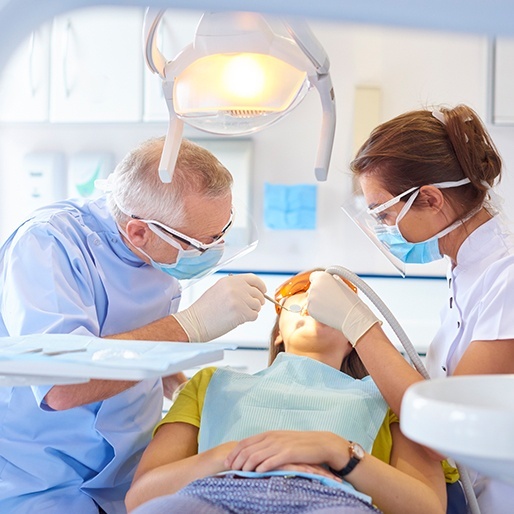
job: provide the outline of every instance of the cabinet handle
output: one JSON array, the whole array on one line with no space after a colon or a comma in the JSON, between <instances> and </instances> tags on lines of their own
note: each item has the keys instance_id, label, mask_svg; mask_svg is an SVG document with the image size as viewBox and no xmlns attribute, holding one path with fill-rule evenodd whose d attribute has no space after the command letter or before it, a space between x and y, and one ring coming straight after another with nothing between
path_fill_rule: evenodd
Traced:
<instances>
[{"instance_id":1,"label":"cabinet handle","mask_svg":"<svg viewBox=\"0 0 514 514\"><path fill-rule=\"evenodd\" d=\"M70 85L70 81L68 75L69 68L68 66L69 54L70 40L72 29L72 24L70 19L68 19L67 22L64 35L64 44L62 65L62 69L64 90L66 98L70 97L72 88Z\"/></svg>"},{"instance_id":2,"label":"cabinet handle","mask_svg":"<svg viewBox=\"0 0 514 514\"><path fill-rule=\"evenodd\" d=\"M35 79L34 73L35 57L35 30L31 34L29 45L29 85L32 98L35 97L38 89Z\"/></svg>"}]
</instances>

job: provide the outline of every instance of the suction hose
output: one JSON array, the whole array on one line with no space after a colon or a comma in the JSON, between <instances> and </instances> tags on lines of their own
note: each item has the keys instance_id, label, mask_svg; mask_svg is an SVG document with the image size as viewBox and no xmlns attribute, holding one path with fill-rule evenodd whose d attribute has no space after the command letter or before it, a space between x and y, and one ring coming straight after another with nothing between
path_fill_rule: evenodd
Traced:
<instances>
[{"instance_id":1,"label":"suction hose","mask_svg":"<svg viewBox=\"0 0 514 514\"><path fill-rule=\"evenodd\" d=\"M333 275L337 275L351 282L366 295L384 317L398 338L415 368L425 379L431 379L418 354L407 335L393 314L381 299L368 284L354 273L344 267L338 266L329 266L325 271ZM461 482L467 499L470 514L480 514L480 510L467 469L456 464L461 478Z\"/></svg>"}]
</instances>

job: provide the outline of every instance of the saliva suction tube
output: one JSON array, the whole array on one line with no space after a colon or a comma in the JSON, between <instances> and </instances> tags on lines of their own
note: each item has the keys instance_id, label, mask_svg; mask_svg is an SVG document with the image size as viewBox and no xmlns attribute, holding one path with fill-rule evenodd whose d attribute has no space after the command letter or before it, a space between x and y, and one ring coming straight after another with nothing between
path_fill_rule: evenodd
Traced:
<instances>
[{"instance_id":1,"label":"saliva suction tube","mask_svg":"<svg viewBox=\"0 0 514 514\"><path fill-rule=\"evenodd\" d=\"M361 291L366 295L384 317L398 338L411 362L417 371L422 375L424 379L431 379L418 354L409 338L393 314L382 300L368 284L357 275L348 269L341 266L330 266L324 270L329 274L336 275L352 283ZM480 510L467 469L456 464L467 500L470 514L480 514Z\"/></svg>"}]
</instances>

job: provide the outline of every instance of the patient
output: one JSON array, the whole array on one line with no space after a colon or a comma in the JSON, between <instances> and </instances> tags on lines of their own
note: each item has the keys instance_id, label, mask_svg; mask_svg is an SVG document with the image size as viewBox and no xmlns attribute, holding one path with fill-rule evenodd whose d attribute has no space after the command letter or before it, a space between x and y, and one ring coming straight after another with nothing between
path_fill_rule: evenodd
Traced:
<instances>
[{"instance_id":1,"label":"patient","mask_svg":"<svg viewBox=\"0 0 514 514\"><path fill-rule=\"evenodd\" d=\"M433 514L446 512L445 477L440 463L427 456L424 450L401 435L397 418L391 413L353 348L339 331L317 322L305 313L290 312L285 309L292 304L303 306L306 300L310 271L294 277L277 289L276 298L282 305L272 336L269 368L254 375L224 369L206 368L197 373L188 383L156 430L154 438L145 451L126 499L127 510L133 514L190 513L340 513L374 512L401 513ZM357 447L350 455L350 440L357 443L366 451L360 461Z\"/></svg>"}]
</instances>

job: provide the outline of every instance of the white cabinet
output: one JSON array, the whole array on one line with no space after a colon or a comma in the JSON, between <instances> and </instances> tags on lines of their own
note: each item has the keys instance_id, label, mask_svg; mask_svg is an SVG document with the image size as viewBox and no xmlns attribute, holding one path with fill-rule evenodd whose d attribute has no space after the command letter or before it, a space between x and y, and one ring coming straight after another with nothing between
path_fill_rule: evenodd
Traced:
<instances>
[{"instance_id":1,"label":"white cabinet","mask_svg":"<svg viewBox=\"0 0 514 514\"><path fill-rule=\"evenodd\" d=\"M157 45L167 60L172 60L179 52L193 41L196 28L201 18L202 12L198 11L176 10L168 10L164 15L158 28L157 41ZM144 121L168 121L168 111L162 91L161 79L158 75L151 72L145 64L144 69Z\"/></svg>"},{"instance_id":2,"label":"white cabinet","mask_svg":"<svg viewBox=\"0 0 514 514\"><path fill-rule=\"evenodd\" d=\"M142 119L142 50L141 39L143 15L142 10L134 8L124 8L96 7L73 12L55 19L52 30L50 84L50 122L136 122Z\"/></svg>"},{"instance_id":3,"label":"white cabinet","mask_svg":"<svg viewBox=\"0 0 514 514\"><path fill-rule=\"evenodd\" d=\"M48 76L50 53L50 24L45 24L33 32L14 52L0 77L0 121L8 122L17 121L32 121L39 122L48 120L48 105L49 85Z\"/></svg>"},{"instance_id":4,"label":"white cabinet","mask_svg":"<svg viewBox=\"0 0 514 514\"><path fill-rule=\"evenodd\" d=\"M36 30L16 51L0 78L0 121L13 122L115 122L168 121L168 111L162 92L161 81L158 75L151 73L144 62L142 36L144 11L140 8L120 7L96 7L76 10L55 18L52 22ZM168 10L159 25L158 45L167 59L172 59L193 40L202 12L189 10Z\"/></svg>"}]
</instances>

